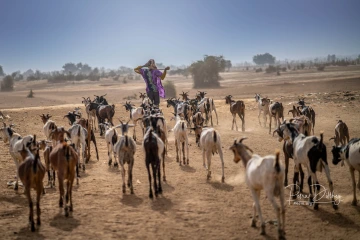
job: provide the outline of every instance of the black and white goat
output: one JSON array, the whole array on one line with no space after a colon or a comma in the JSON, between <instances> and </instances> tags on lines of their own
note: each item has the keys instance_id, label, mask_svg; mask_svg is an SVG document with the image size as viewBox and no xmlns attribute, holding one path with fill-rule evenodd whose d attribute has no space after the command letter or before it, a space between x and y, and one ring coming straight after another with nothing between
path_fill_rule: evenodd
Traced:
<instances>
[{"instance_id":1,"label":"black and white goat","mask_svg":"<svg viewBox=\"0 0 360 240\"><path fill-rule=\"evenodd\" d=\"M44 124L43 129L45 136L47 140L50 140L50 135L51 131L52 131L57 127L54 121L50 120L50 119L52 116L48 114L43 114L39 116L41 117L41 119ZM54 142L53 144L55 144Z\"/></svg>"},{"instance_id":2,"label":"black and white goat","mask_svg":"<svg viewBox=\"0 0 360 240\"><path fill-rule=\"evenodd\" d=\"M90 110L90 103L92 102L90 98L88 97L86 100L83 96L84 101L83 99L82 102L85 106L86 111L88 119L96 131L96 109L94 109Z\"/></svg>"},{"instance_id":3,"label":"black and white goat","mask_svg":"<svg viewBox=\"0 0 360 240\"><path fill-rule=\"evenodd\" d=\"M140 121L140 126L142 129L143 135L144 133L144 128L142 122L143 116L144 118L145 113L144 109L142 107L138 107L138 108L131 104L131 102L126 102L124 106L127 112L128 110L130 114L130 119L131 119L134 125L133 134L133 138L136 142L136 130L137 122Z\"/></svg>"},{"instance_id":4,"label":"black and white goat","mask_svg":"<svg viewBox=\"0 0 360 240\"><path fill-rule=\"evenodd\" d=\"M267 117L268 114L270 119L269 128L269 134L271 134L271 130L272 118L276 119L275 120L276 125L274 126L278 127L280 124L280 117L284 122L284 114L283 116L284 109L282 103L278 102L271 103L270 99L266 98L264 98L260 101L262 101L262 106L264 106L264 112L265 125L266 127Z\"/></svg>"},{"instance_id":5,"label":"black and white goat","mask_svg":"<svg viewBox=\"0 0 360 240\"><path fill-rule=\"evenodd\" d=\"M70 133L71 137L71 142L75 145L75 149L79 157L79 160L81 157L82 161L82 168L84 172L85 170L86 148L87 130L80 125L79 124L75 124L67 131Z\"/></svg>"},{"instance_id":6,"label":"black and white goat","mask_svg":"<svg viewBox=\"0 0 360 240\"><path fill-rule=\"evenodd\" d=\"M205 95L208 93L199 91L199 95L201 99L201 100L198 104L198 110L206 114L206 121L207 123L210 117L211 122L211 126L213 126L212 113L214 111L216 115L217 123L218 126L218 117L214 101L212 98L205 97Z\"/></svg>"},{"instance_id":7,"label":"black and white goat","mask_svg":"<svg viewBox=\"0 0 360 240\"><path fill-rule=\"evenodd\" d=\"M298 169L300 164L306 167L308 172L308 181L310 196L310 203L314 203L314 209L318 209L318 192L320 189L320 187L316 173L317 169L321 170L323 166L329 184L330 192L333 193L333 183L331 179L329 165L328 167L327 158L326 147L323 143L323 133L320 134L320 140L314 136L310 136L306 137L305 135L299 133L294 124L284 122L286 123L280 128L283 128L284 138L286 140L290 140L293 145L293 155L295 163L295 174L299 171ZM332 196L332 204L335 211L338 207L334 199L334 196ZM313 197L312 186L315 190L315 201ZM295 192L294 192L293 196L296 196ZM294 187L293 190L296 191Z\"/></svg>"},{"instance_id":8,"label":"black and white goat","mask_svg":"<svg viewBox=\"0 0 360 240\"><path fill-rule=\"evenodd\" d=\"M356 171L358 171L359 175L358 185L357 186L358 190L360 190L360 138L353 138L344 146L333 146L332 151L333 156L333 160L332 161L334 165L337 165L341 160L341 166L344 166L344 161L346 162L349 167L350 172L352 181L353 193L353 198L352 205L355 206L357 205L356 191L355 172Z\"/></svg>"},{"instance_id":9,"label":"black and white goat","mask_svg":"<svg viewBox=\"0 0 360 240\"><path fill-rule=\"evenodd\" d=\"M258 118L260 126L261 126L260 116L262 112L264 113L265 106L262 105L262 100L263 98L259 95L261 94L255 94L255 99L257 103L258 107ZM265 125L266 127L266 122L264 123Z\"/></svg>"},{"instance_id":10,"label":"black and white goat","mask_svg":"<svg viewBox=\"0 0 360 240\"><path fill-rule=\"evenodd\" d=\"M256 228L256 213L258 213L261 223L261 234L265 236L265 222L262 216L260 205L260 191L264 190L267 198L268 198L275 210L277 217L279 239L285 239L285 208L284 189L282 186L284 179L284 170L279 161L279 151L276 151L276 155L270 155L263 157L256 154L250 155L247 150L253 152L249 147L242 143L242 141L247 138L242 138L239 142L235 142L230 148L234 154L234 162L237 163L241 160L243 163L246 170L246 182L251 191L254 202L253 206L254 212L251 226ZM280 208L275 199L275 197L279 197L280 201Z\"/></svg>"}]
</instances>

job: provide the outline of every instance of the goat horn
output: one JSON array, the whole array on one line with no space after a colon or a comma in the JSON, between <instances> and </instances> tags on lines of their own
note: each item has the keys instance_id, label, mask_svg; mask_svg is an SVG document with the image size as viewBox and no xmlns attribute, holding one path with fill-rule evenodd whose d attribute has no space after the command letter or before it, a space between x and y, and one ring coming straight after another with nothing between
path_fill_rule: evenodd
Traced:
<instances>
[{"instance_id":1,"label":"goat horn","mask_svg":"<svg viewBox=\"0 0 360 240\"><path fill-rule=\"evenodd\" d=\"M333 137L329 139L329 141L335 139L335 137Z\"/></svg>"},{"instance_id":2,"label":"goat horn","mask_svg":"<svg viewBox=\"0 0 360 240\"><path fill-rule=\"evenodd\" d=\"M4 122L3 121L4 129L6 127L6 123Z\"/></svg>"},{"instance_id":3,"label":"goat horn","mask_svg":"<svg viewBox=\"0 0 360 240\"><path fill-rule=\"evenodd\" d=\"M247 137L244 137L240 139L239 141L241 144L243 140L247 139Z\"/></svg>"},{"instance_id":4,"label":"goat horn","mask_svg":"<svg viewBox=\"0 0 360 240\"><path fill-rule=\"evenodd\" d=\"M131 119L129 119L126 123L127 126L128 124L129 123Z\"/></svg>"}]
</instances>

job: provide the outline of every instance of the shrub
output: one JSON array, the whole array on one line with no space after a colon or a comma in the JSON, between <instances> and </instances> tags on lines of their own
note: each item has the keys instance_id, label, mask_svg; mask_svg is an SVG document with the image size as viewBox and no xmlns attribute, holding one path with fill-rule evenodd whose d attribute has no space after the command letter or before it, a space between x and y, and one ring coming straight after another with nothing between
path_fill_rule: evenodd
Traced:
<instances>
[{"instance_id":1,"label":"shrub","mask_svg":"<svg viewBox=\"0 0 360 240\"><path fill-rule=\"evenodd\" d=\"M27 96L27 98L33 98L34 96L34 92L33 94L32 88Z\"/></svg>"},{"instance_id":2,"label":"shrub","mask_svg":"<svg viewBox=\"0 0 360 240\"><path fill-rule=\"evenodd\" d=\"M269 65L269 67L265 69L265 72L268 73L272 73L277 72L277 68L271 65Z\"/></svg>"},{"instance_id":3,"label":"shrub","mask_svg":"<svg viewBox=\"0 0 360 240\"><path fill-rule=\"evenodd\" d=\"M127 78L125 76L123 79L123 83L126 84L127 82Z\"/></svg>"},{"instance_id":4,"label":"shrub","mask_svg":"<svg viewBox=\"0 0 360 240\"><path fill-rule=\"evenodd\" d=\"M177 94L176 93L176 88L173 82L171 81L165 81L163 87L164 85L165 93L165 94L167 98L174 97L176 98Z\"/></svg>"},{"instance_id":5,"label":"shrub","mask_svg":"<svg viewBox=\"0 0 360 240\"><path fill-rule=\"evenodd\" d=\"M14 80L12 76L11 75L7 75L3 80L1 83L1 91L13 91L14 89Z\"/></svg>"},{"instance_id":6,"label":"shrub","mask_svg":"<svg viewBox=\"0 0 360 240\"><path fill-rule=\"evenodd\" d=\"M256 73L261 72L264 70L261 68L259 68L255 70Z\"/></svg>"},{"instance_id":7,"label":"shrub","mask_svg":"<svg viewBox=\"0 0 360 240\"><path fill-rule=\"evenodd\" d=\"M318 66L317 69L319 71L324 71L325 67L324 65L320 65L322 66Z\"/></svg>"},{"instance_id":8,"label":"shrub","mask_svg":"<svg viewBox=\"0 0 360 240\"><path fill-rule=\"evenodd\" d=\"M287 70L287 68L286 67L282 67L281 70L281 71L286 72Z\"/></svg>"},{"instance_id":9,"label":"shrub","mask_svg":"<svg viewBox=\"0 0 360 240\"><path fill-rule=\"evenodd\" d=\"M121 76L118 75L114 77L113 80L115 81L119 81L119 77Z\"/></svg>"}]
</instances>

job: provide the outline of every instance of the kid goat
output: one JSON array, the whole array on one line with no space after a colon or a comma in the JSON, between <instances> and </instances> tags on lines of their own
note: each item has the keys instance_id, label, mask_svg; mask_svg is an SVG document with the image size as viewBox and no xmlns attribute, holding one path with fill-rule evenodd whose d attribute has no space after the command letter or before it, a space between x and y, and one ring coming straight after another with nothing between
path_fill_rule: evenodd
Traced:
<instances>
[{"instance_id":1,"label":"kid goat","mask_svg":"<svg viewBox=\"0 0 360 240\"><path fill-rule=\"evenodd\" d=\"M242 141L247 138L243 138L238 142L234 141L234 143L230 148L234 154L234 162L237 163L241 160L243 163L246 170L246 182L251 191L254 202L253 207L254 209L251 227L256 227L256 213L258 213L261 223L261 235L265 235L265 224L260 207L260 191L264 190L267 197L273 206L277 216L279 239L284 239L285 231L285 220L284 189L282 185L284 180L284 169L279 163L279 151L276 151L276 155L270 155L263 157L256 154L250 155L247 150L253 152L249 147L242 143ZM275 196L280 198L280 208L275 200Z\"/></svg>"},{"instance_id":2,"label":"kid goat","mask_svg":"<svg viewBox=\"0 0 360 240\"><path fill-rule=\"evenodd\" d=\"M238 130L238 129L236 121L236 115L237 113L242 122L242 131L245 131L245 105L243 101L239 100L235 102L235 101L231 99L232 97L233 96L229 95L225 97L226 103L230 105L230 113L231 113L233 117L232 126L232 131L235 123L236 129L237 132Z\"/></svg>"}]
</instances>

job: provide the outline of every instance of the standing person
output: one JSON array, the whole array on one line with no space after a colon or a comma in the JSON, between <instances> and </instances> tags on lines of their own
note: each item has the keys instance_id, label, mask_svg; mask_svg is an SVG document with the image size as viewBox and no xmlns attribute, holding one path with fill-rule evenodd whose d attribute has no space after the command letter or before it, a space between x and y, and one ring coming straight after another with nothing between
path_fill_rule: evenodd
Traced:
<instances>
[{"instance_id":1,"label":"standing person","mask_svg":"<svg viewBox=\"0 0 360 240\"><path fill-rule=\"evenodd\" d=\"M161 81L165 79L167 71L171 68L170 67L166 67L163 73L157 69L154 59L150 59L144 66L139 66L133 70L137 73L141 74L146 84L146 89L147 95L152 102L153 102L155 106L159 106L160 102L160 97L165 99L165 91L162 85ZM144 67L148 67L148 69L143 69Z\"/></svg>"}]
</instances>

